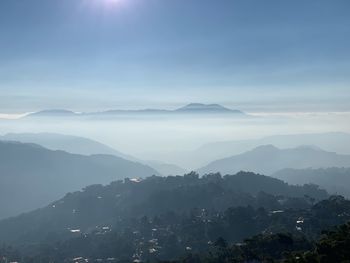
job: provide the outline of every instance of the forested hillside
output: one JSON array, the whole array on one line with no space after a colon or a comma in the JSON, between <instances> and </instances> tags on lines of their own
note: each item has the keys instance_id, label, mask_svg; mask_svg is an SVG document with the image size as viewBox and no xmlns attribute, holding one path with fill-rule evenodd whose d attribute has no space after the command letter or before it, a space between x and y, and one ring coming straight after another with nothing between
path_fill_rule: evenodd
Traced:
<instances>
[{"instance_id":1,"label":"forested hillside","mask_svg":"<svg viewBox=\"0 0 350 263\"><path fill-rule=\"evenodd\" d=\"M256 234L282 231L301 232L310 237L318 236L322 228L346 222L347 214L342 217L328 211L329 205L321 205L322 209L317 209L321 203L313 205L318 201L328 198L327 193L313 185L291 186L277 179L251 173L242 172L237 174L223 177L219 174L210 174L200 178L196 172L181 176L158 177L154 176L143 179L129 179L114 182L107 186L97 185L86 187L83 191L72 193L42 209L0 222L0 234L1 242L23 248L20 252L29 257L47 257L57 262L81 256L91 259L103 258L152 260L175 259L189 252L202 252L209 248L220 236L229 242L237 242ZM339 209L345 213L350 213L350 207L342 205ZM298 229L301 218L305 219L304 226L300 226L302 230ZM326 217L319 218L319 213L324 213Z\"/></svg>"}]
</instances>

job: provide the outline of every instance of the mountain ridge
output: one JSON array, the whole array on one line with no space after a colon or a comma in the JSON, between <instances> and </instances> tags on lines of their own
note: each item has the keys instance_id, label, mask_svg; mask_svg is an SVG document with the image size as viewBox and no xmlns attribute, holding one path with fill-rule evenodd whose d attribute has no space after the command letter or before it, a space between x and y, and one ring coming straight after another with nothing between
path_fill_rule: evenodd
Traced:
<instances>
[{"instance_id":1,"label":"mountain ridge","mask_svg":"<svg viewBox=\"0 0 350 263\"><path fill-rule=\"evenodd\" d=\"M239 110L231 109L225 107L219 104L190 103L182 107L177 108L173 110L157 109L149 109L123 110L110 110L95 112L83 112L79 113L64 109L49 109L35 112L27 115L21 118L46 117L86 117L107 116L123 114L187 114L198 114L202 113L209 114L235 114L244 116L248 115L243 112Z\"/></svg>"},{"instance_id":2,"label":"mountain ridge","mask_svg":"<svg viewBox=\"0 0 350 263\"><path fill-rule=\"evenodd\" d=\"M272 208L277 208L281 205L276 201L283 196L292 200L296 198L303 198L307 194L314 198L321 200L329 197L327 192L315 186L292 186L278 179L258 174L243 172L223 177L218 174L213 174L202 177L192 172L183 176L172 176L166 177L152 176L137 180L127 179L116 181L104 186L98 184L87 186L83 190L67 194L62 198L55 201L43 208L11 218L0 221L0 241L35 242L54 231L60 235L69 236L71 229L77 229L82 232L93 230L98 226L118 227L118 218L127 219L131 217L139 218L143 216L150 217L169 212L169 208L176 213L185 213L197 208L222 211L230 207L237 207L250 205L259 208L264 198L260 200L257 196L276 200L271 203L267 201L266 205ZM29 221L32 228L26 228Z\"/></svg>"},{"instance_id":3,"label":"mountain ridge","mask_svg":"<svg viewBox=\"0 0 350 263\"><path fill-rule=\"evenodd\" d=\"M16 141L24 143L33 143L42 146L51 150L61 150L75 154L87 155L102 154L113 155L133 162L137 162L151 167L164 176L168 175L185 174L187 171L181 167L170 163L166 163L155 160L143 160L117 150L107 145L85 137L53 133L8 133L0 137L0 140L12 141Z\"/></svg>"},{"instance_id":4,"label":"mountain ridge","mask_svg":"<svg viewBox=\"0 0 350 263\"><path fill-rule=\"evenodd\" d=\"M316 168L339 167L350 167L350 155L341 155L334 152L330 152L309 146L305 147L305 146L293 148L281 149L271 145L262 145L240 154L216 160L197 170L201 174L216 172L220 172L224 174L229 174L237 172L241 170L254 172L269 175L273 174L273 173L286 168Z\"/></svg>"},{"instance_id":5,"label":"mountain ridge","mask_svg":"<svg viewBox=\"0 0 350 263\"><path fill-rule=\"evenodd\" d=\"M79 190L87 185L96 183L105 184L118 179L122 179L128 177L158 175L157 171L146 165L131 161L112 155L97 154L88 156L69 153L59 150L50 150L36 144L5 141L0 141L0 218L8 217L43 206L69 192ZM8 203L8 196L11 196L11 204Z\"/></svg>"},{"instance_id":6,"label":"mountain ridge","mask_svg":"<svg viewBox=\"0 0 350 263\"><path fill-rule=\"evenodd\" d=\"M327 190L331 194L340 194L350 199L350 168L328 167L330 168L322 168L314 169L310 168L304 169L297 169L287 168L276 172L271 175L273 177L284 181L290 184L296 185L311 184L317 184L322 188Z\"/></svg>"},{"instance_id":7,"label":"mountain ridge","mask_svg":"<svg viewBox=\"0 0 350 263\"><path fill-rule=\"evenodd\" d=\"M0 140L7 141L15 141L25 143L31 143L39 145L51 150L60 150L68 152L74 154L89 155L98 154L103 154L114 155L128 160L135 161L140 161L134 157L130 155L123 153L107 145L86 137L71 135L43 132L45 133L8 133L4 135L0 136Z\"/></svg>"}]
</instances>

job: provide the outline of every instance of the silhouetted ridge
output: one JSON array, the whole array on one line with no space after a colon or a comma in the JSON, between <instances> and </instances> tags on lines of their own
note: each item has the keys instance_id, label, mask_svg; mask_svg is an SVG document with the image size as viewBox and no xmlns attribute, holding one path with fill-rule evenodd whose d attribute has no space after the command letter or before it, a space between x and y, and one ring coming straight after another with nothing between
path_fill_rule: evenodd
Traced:
<instances>
[{"instance_id":1,"label":"silhouetted ridge","mask_svg":"<svg viewBox=\"0 0 350 263\"><path fill-rule=\"evenodd\" d=\"M68 153L63 151L55 151L49 150L36 144L13 142L0 141L0 218L11 216L43 206L59 198L68 192L78 190L87 185L96 183L107 184L114 180L121 179L126 177L158 175L156 171L148 166L135 162L130 161L111 155L96 155L88 156ZM9 203L9 197L11 197L11 203Z\"/></svg>"},{"instance_id":2,"label":"silhouetted ridge","mask_svg":"<svg viewBox=\"0 0 350 263\"><path fill-rule=\"evenodd\" d=\"M230 207L245 206L249 205L256 208L261 206L271 209L282 209L279 199L284 199L285 205L289 204L293 206L293 200L309 196L317 200L327 198L327 192L319 189L315 186L290 186L282 181L266 176L249 173L241 172L235 175L222 177L218 174L212 174L199 178L198 174L192 173L182 176L176 176L162 177L154 176L143 179L138 177L136 172L133 178L114 182L106 186L94 185L87 187L81 192L76 192L68 194L62 199L55 202L45 208L3 221L0 225L0 241L14 241L22 242L26 240L30 242L43 239L50 232L55 232L61 235L69 237L69 229L79 229L84 232L102 225L113 225L117 218L127 218L147 216L152 217L166 212L170 210L176 213L186 213L196 208L221 211ZM96 156L95 162L106 161L100 156ZM299 201L305 205L305 201ZM29 229L27 224L32 225Z\"/></svg>"},{"instance_id":3,"label":"silhouetted ridge","mask_svg":"<svg viewBox=\"0 0 350 263\"><path fill-rule=\"evenodd\" d=\"M96 141L84 137L69 135L65 135L54 133L10 133L0 136L0 140L14 141L18 141L24 143L33 143L38 144L42 146L51 150L62 150L70 153L77 154L87 155L96 154L106 154L113 155L129 160L134 161L138 161L134 157L120 152L106 145Z\"/></svg>"},{"instance_id":4,"label":"silhouetted ridge","mask_svg":"<svg viewBox=\"0 0 350 263\"><path fill-rule=\"evenodd\" d=\"M350 155L343 155L332 152L323 151L322 149L308 146L303 146L295 148L284 149L280 149L272 145L263 145L241 154L217 160L197 170L201 174L216 172L220 172L223 174L231 174L242 170L246 171L250 171L263 174L270 175L280 170L288 168L302 169L309 168L345 167L350 167Z\"/></svg>"},{"instance_id":5,"label":"silhouetted ridge","mask_svg":"<svg viewBox=\"0 0 350 263\"><path fill-rule=\"evenodd\" d=\"M71 111L65 110L45 110L33 113L26 116L23 118L36 117L80 117L84 118L95 117L103 117L109 118L115 116L122 115L137 114L148 115L152 115L191 114L195 113L198 114L208 114L212 113L221 114L225 114L229 113L247 116L242 111L230 109L218 104L210 104L192 103L182 107L174 110L154 109L125 110L111 110L96 112L92 112L76 113Z\"/></svg>"},{"instance_id":6,"label":"silhouetted ridge","mask_svg":"<svg viewBox=\"0 0 350 263\"><path fill-rule=\"evenodd\" d=\"M189 104L176 110L178 112L192 112L190 113L197 112L206 112L229 113L237 113L244 114L240 111L236 110L232 110L228 108L222 106L218 104L206 104L196 103L192 103L190 104Z\"/></svg>"}]
</instances>

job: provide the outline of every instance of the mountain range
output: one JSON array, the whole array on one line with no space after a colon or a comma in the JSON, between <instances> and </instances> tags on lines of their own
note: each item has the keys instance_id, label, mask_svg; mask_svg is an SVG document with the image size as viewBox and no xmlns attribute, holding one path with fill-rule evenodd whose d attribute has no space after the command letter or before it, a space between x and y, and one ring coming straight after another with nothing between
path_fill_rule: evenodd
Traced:
<instances>
[{"instance_id":1,"label":"mountain range","mask_svg":"<svg viewBox=\"0 0 350 263\"><path fill-rule=\"evenodd\" d=\"M205 144L193 150L181 151L175 151L166 153L158 154L161 158L161 161L166 161L171 160L171 162L188 169L192 169L202 167L215 160L226 158L235 155L241 154L262 145L273 145L279 148L294 148L303 145L315 145L326 151L335 152L342 154L350 154L350 134L341 132L329 132L325 133L308 133L300 134L278 135L264 137L257 139L238 140L215 142Z\"/></svg>"},{"instance_id":2,"label":"mountain range","mask_svg":"<svg viewBox=\"0 0 350 263\"><path fill-rule=\"evenodd\" d=\"M0 140L9 141L16 141L24 143L32 143L40 145L51 150L60 150L75 154L88 155L101 154L114 155L130 161L141 163L151 167L164 176L173 175L185 174L187 171L177 165L153 160L142 160L116 150L115 149L97 141L87 138L78 136L58 134L56 133L8 133L0 137Z\"/></svg>"},{"instance_id":3,"label":"mountain range","mask_svg":"<svg viewBox=\"0 0 350 263\"><path fill-rule=\"evenodd\" d=\"M261 145L273 145L280 148L292 148L301 145L315 145L325 150L345 154L350 154L350 134L342 132L328 132L324 133L309 133L297 134L277 135L269 136L257 139L243 140L237 140L217 142L209 143L197 148L196 153L207 153L210 160L213 155L224 157L235 154L239 154Z\"/></svg>"},{"instance_id":4,"label":"mountain range","mask_svg":"<svg viewBox=\"0 0 350 263\"><path fill-rule=\"evenodd\" d=\"M40 145L48 149L53 150L60 150L75 154L87 155L100 154L114 155L125 159L134 161L138 161L137 159L130 155L121 152L116 150L115 149L104 144L91 139L79 136L59 134L55 133L10 133L0 136L0 140L7 141L16 141L24 143L31 143Z\"/></svg>"},{"instance_id":5,"label":"mountain range","mask_svg":"<svg viewBox=\"0 0 350 263\"><path fill-rule=\"evenodd\" d=\"M69 153L62 151L56 151L50 150L36 144L23 143L6 141L0 141L0 218L11 216L43 206L61 197L68 192L79 190L87 185L99 183L100 184L106 184L112 181L125 178L144 177L154 175L160 174L150 167L139 163L134 162L112 155L105 155L101 154L89 156Z\"/></svg>"},{"instance_id":6,"label":"mountain range","mask_svg":"<svg viewBox=\"0 0 350 263\"><path fill-rule=\"evenodd\" d=\"M296 148L280 149L272 145L263 145L265 146L260 146L244 153L221 159L214 161L203 167L197 170L201 174L219 172L223 174L230 174L242 171L250 171L267 175L270 175L280 170L288 168L302 169L309 168L347 167L350 167L350 155L343 155L332 152L328 152L320 149L314 146L300 146Z\"/></svg>"},{"instance_id":7,"label":"mountain range","mask_svg":"<svg viewBox=\"0 0 350 263\"><path fill-rule=\"evenodd\" d=\"M68 118L73 117L111 117L121 115L139 115L137 114L148 115L161 114L170 115L199 114L230 114L233 116L240 116L242 117L247 115L241 111L237 110L230 109L218 104L209 104L195 103L191 103L184 106L173 110L155 109L128 110L112 110L97 112L85 112L79 113L63 109L57 109L45 110L32 113L27 115L22 118L28 119L33 118L64 117Z\"/></svg>"}]
</instances>

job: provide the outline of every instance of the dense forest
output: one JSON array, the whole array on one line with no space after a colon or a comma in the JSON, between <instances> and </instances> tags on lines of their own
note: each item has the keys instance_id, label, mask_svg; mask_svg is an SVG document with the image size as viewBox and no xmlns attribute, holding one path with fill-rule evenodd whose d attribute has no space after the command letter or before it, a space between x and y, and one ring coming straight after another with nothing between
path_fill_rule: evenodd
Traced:
<instances>
[{"instance_id":1,"label":"dense forest","mask_svg":"<svg viewBox=\"0 0 350 263\"><path fill-rule=\"evenodd\" d=\"M232 255L239 261L243 247L246 254L261 255L249 247L259 242L274 247L274 243L282 242L280 250L274 249L272 254L267 256L278 260L286 258L284 252L305 251L314 249L314 241L320 238L322 231L345 223L350 220L350 202L340 196L330 196L315 185L291 186L277 179L251 173L242 172L235 175L210 174L202 177L195 173L179 176L162 177L154 176L144 179L128 179L114 182L107 186L97 185L86 187L83 191L68 194L63 198L42 209L0 222L0 236L3 247L0 255L13 261L28 262L107 262L182 261L189 262L196 261L222 262L220 258ZM270 253L267 248L263 253ZM231 258L225 258L229 263Z\"/></svg>"},{"instance_id":2,"label":"dense forest","mask_svg":"<svg viewBox=\"0 0 350 263\"><path fill-rule=\"evenodd\" d=\"M219 174L212 174L202 177L195 173L187 174L183 176L172 176L166 177L154 176L143 179L127 179L113 182L107 186L97 185L88 186L82 191L70 193L61 199L44 208L13 218L8 219L0 222L0 241L27 242L39 241L51 233L66 235L69 229L79 229L84 232L99 225L112 225L116 220L146 216L153 216L172 211L176 213L185 213L194 208L222 211L230 207L245 206L251 206L255 208L263 207L272 210L278 210L283 207L307 207L308 203L303 196L308 195L310 202L327 198L327 192L314 185L294 186L289 185L280 180L265 176L244 172L235 175L223 177Z\"/></svg>"},{"instance_id":3,"label":"dense forest","mask_svg":"<svg viewBox=\"0 0 350 263\"><path fill-rule=\"evenodd\" d=\"M331 230L324 231L319 239L314 242L307 240L304 236L281 233L265 235L261 234L245 240L244 243L229 246L224 239L218 239L206 254L197 255L189 254L182 259L171 261L173 263L192 263L203 262L207 263L236 262L272 262L295 263L326 263L335 262L344 263L349 262L350 256L350 222L336 227Z\"/></svg>"}]
</instances>

